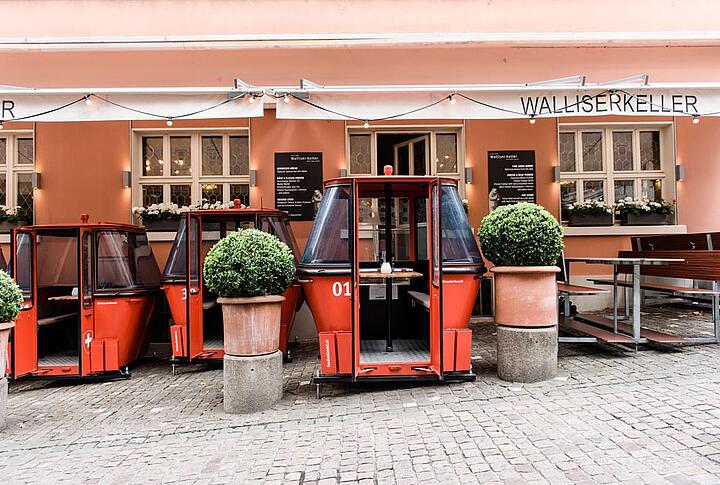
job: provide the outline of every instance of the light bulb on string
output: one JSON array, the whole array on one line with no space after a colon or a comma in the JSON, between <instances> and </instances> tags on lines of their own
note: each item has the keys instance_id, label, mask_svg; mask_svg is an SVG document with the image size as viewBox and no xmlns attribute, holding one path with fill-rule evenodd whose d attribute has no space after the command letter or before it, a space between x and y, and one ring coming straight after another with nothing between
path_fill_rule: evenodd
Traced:
<instances>
[{"instance_id":1,"label":"light bulb on string","mask_svg":"<svg viewBox=\"0 0 720 485\"><path fill-rule=\"evenodd\" d=\"M250 94L249 103L254 103L255 101L255 96L252 94Z\"/></svg>"},{"instance_id":2,"label":"light bulb on string","mask_svg":"<svg viewBox=\"0 0 720 485\"><path fill-rule=\"evenodd\" d=\"M92 98L91 100L90 95L86 95L85 98L85 104L88 106L92 105Z\"/></svg>"},{"instance_id":3,"label":"light bulb on string","mask_svg":"<svg viewBox=\"0 0 720 485\"><path fill-rule=\"evenodd\" d=\"M449 100L450 104L456 104L456 100L453 94L452 93L449 97Z\"/></svg>"},{"instance_id":4,"label":"light bulb on string","mask_svg":"<svg viewBox=\"0 0 720 485\"><path fill-rule=\"evenodd\" d=\"M367 129L370 126L368 121L366 120L363 125L363 127Z\"/></svg>"},{"instance_id":5,"label":"light bulb on string","mask_svg":"<svg viewBox=\"0 0 720 485\"><path fill-rule=\"evenodd\" d=\"M289 103L290 101L289 95L285 94L283 100L285 103Z\"/></svg>"},{"instance_id":6,"label":"light bulb on string","mask_svg":"<svg viewBox=\"0 0 720 485\"><path fill-rule=\"evenodd\" d=\"M530 121L529 119L530 124L535 124L536 122L536 120L534 116L535 115L531 116Z\"/></svg>"},{"instance_id":7,"label":"light bulb on string","mask_svg":"<svg viewBox=\"0 0 720 485\"><path fill-rule=\"evenodd\" d=\"M166 122L167 126L173 126L173 122L171 118L167 118Z\"/></svg>"},{"instance_id":8,"label":"light bulb on string","mask_svg":"<svg viewBox=\"0 0 720 485\"><path fill-rule=\"evenodd\" d=\"M700 117L696 115L694 115L692 121L693 124L698 124L700 121Z\"/></svg>"},{"instance_id":9,"label":"light bulb on string","mask_svg":"<svg viewBox=\"0 0 720 485\"><path fill-rule=\"evenodd\" d=\"M0 120L0 130L3 129L3 122L4 121Z\"/></svg>"}]
</instances>

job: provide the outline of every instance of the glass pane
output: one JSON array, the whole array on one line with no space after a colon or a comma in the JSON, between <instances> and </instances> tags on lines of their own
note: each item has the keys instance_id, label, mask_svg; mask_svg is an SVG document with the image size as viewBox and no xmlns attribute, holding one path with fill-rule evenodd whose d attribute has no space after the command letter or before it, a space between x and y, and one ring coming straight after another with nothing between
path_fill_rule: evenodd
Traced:
<instances>
[{"instance_id":1,"label":"glass pane","mask_svg":"<svg viewBox=\"0 0 720 485\"><path fill-rule=\"evenodd\" d=\"M250 193L248 184L230 184L230 202L234 201L235 199L239 199L243 205L250 207Z\"/></svg>"},{"instance_id":2,"label":"glass pane","mask_svg":"<svg viewBox=\"0 0 720 485\"><path fill-rule=\"evenodd\" d=\"M91 233L88 232L83 234L82 245L82 249L84 256L82 266L83 292L83 308L90 308L92 305L92 290L93 286L92 279L92 262Z\"/></svg>"},{"instance_id":3,"label":"glass pane","mask_svg":"<svg viewBox=\"0 0 720 485\"><path fill-rule=\"evenodd\" d=\"M7 194L6 175L4 174L0 174L0 205L7 205Z\"/></svg>"},{"instance_id":4,"label":"glass pane","mask_svg":"<svg viewBox=\"0 0 720 485\"><path fill-rule=\"evenodd\" d=\"M142 149L144 162L143 167L143 176L163 176L163 137L142 137Z\"/></svg>"},{"instance_id":5,"label":"glass pane","mask_svg":"<svg viewBox=\"0 0 720 485\"><path fill-rule=\"evenodd\" d=\"M661 170L660 155L660 150L659 131L641 131L639 135L640 137L640 156L641 170Z\"/></svg>"},{"instance_id":6,"label":"glass pane","mask_svg":"<svg viewBox=\"0 0 720 485\"><path fill-rule=\"evenodd\" d=\"M440 213L439 202L440 194L439 185L432 185L431 199L432 234L432 284L437 287L440 285L440 253L441 252L440 237L441 231L437 229L440 225Z\"/></svg>"},{"instance_id":7,"label":"glass pane","mask_svg":"<svg viewBox=\"0 0 720 485\"><path fill-rule=\"evenodd\" d=\"M247 136L232 136L229 138L230 162L230 175L249 175L249 140Z\"/></svg>"},{"instance_id":8,"label":"glass pane","mask_svg":"<svg viewBox=\"0 0 720 485\"><path fill-rule=\"evenodd\" d=\"M559 138L560 172L576 172L576 158L575 133L560 133Z\"/></svg>"},{"instance_id":9,"label":"glass pane","mask_svg":"<svg viewBox=\"0 0 720 485\"><path fill-rule=\"evenodd\" d=\"M7 162L7 139L4 138L0 138L0 165L5 165Z\"/></svg>"},{"instance_id":10,"label":"glass pane","mask_svg":"<svg viewBox=\"0 0 720 485\"><path fill-rule=\"evenodd\" d=\"M32 298L32 236L28 233L17 233L16 238L15 278L17 283L23 292L25 299Z\"/></svg>"},{"instance_id":11,"label":"glass pane","mask_svg":"<svg viewBox=\"0 0 720 485\"><path fill-rule=\"evenodd\" d=\"M103 230L98 232L96 241L97 255L97 289L103 289L120 290L152 288L158 288L160 283L160 273L151 248L145 234Z\"/></svg>"},{"instance_id":12,"label":"glass pane","mask_svg":"<svg viewBox=\"0 0 720 485\"><path fill-rule=\"evenodd\" d=\"M360 207L372 207L368 218L364 219L363 234L358 243L358 252L360 261L386 261L387 256L386 231L386 216L387 210L385 198L364 198L360 199L361 203ZM409 199L405 197L390 197L391 215L390 224L393 236L391 243L391 257L393 261L409 261L410 249L409 224Z\"/></svg>"},{"instance_id":13,"label":"glass pane","mask_svg":"<svg viewBox=\"0 0 720 485\"><path fill-rule=\"evenodd\" d=\"M436 152L437 156L436 160L437 168L437 173L458 173L458 164L457 155L458 151L457 142L457 134L452 133L450 134L436 134Z\"/></svg>"},{"instance_id":14,"label":"glass pane","mask_svg":"<svg viewBox=\"0 0 720 485\"><path fill-rule=\"evenodd\" d=\"M316 219L309 236L302 260L306 264L339 263L349 263L348 225L349 187L345 186L327 188L322 199Z\"/></svg>"},{"instance_id":15,"label":"glass pane","mask_svg":"<svg viewBox=\"0 0 720 485\"><path fill-rule=\"evenodd\" d=\"M202 136L202 175L222 175L222 136Z\"/></svg>"},{"instance_id":16,"label":"glass pane","mask_svg":"<svg viewBox=\"0 0 720 485\"><path fill-rule=\"evenodd\" d=\"M36 275L38 288L61 287L56 289L69 295L74 288L77 292L78 282L78 246L79 240L76 235L69 236L63 235L59 236L43 234L36 236L37 240L37 260Z\"/></svg>"},{"instance_id":17,"label":"glass pane","mask_svg":"<svg viewBox=\"0 0 720 485\"><path fill-rule=\"evenodd\" d=\"M280 217L267 217L262 219L261 224L261 230L274 235L283 242L289 246L293 253L296 263L299 255L299 251L288 220Z\"/></svg>"},{"instance_id":18,"label":"glass pane","mask_svg":"<svg viewBox=\"0 0 720 485\"><path fill-rule=\"evenodd\" d=\"M560 182L561 198L561 220L568 220L567 205L573 204L577 202L577 184L575 180L563 180Z\"/></svg>"},{"instance_id":19,"label":"glass pane","mask_svg":"<svg viewBox=\"0 0 720 485\"><path fill-rule=\"evenodd\" d=\"M441 198L442 250L443 262L477 263L482 261L477 243L475 239L456 186L443 185Z\"/></svg>"},{"instance_id":20,"label":"glass pane","mask_svg":"<svg viewBox=\"0 0 720 485\"><path fill-rule=\"evenodd\" d=\"M201 184L201 197L204 203L213 204L216 202L220 202L222 203L224 199L223 194L223 185L219 183L209 183L205 184Z\"/></svg>"},{"instance_id":21,"label":"glass pane","mask_svg":"<svg viewBox=\"0 0 720 485\"><path fill-rule=\"evenodd\" d=\"M23 212L27 214L26 220L29 222L33 222L33 198L32 175L31 173L17 173L17 206L21 208Z\"/></svg>"},{"instance_id":22,"label":"glass pane","mask_svg":"<svg viewBox=\"0 0 720 485\"><path fill-rule=\"evenodd\" d=\"M633 170L633 159L632 136L632 132L613 132L613 153L614 169L617 171L629 171Z\"/></svg>"},{"instance_id":23,"label":"glass pane","mask_svg":"<svg viewBox=\"0 0 720 485\"><path fill-rule=\"evenodd\" d=\"M200 249L199 245L200 229L199 220L195 217L191 217L189 222L188 241L188 249L189 272L190 288L197 288L199 285L200 263Z\"/></svg>"},{"instance_id":24,"label":"glass pane","mask_svg":"<svg viewBox=\"0 0 720 485\"><path fill-rule=\"evenodd\" d=\"M662 199L662 179L641 179L641 185L642 197L649 199L651 201L657 201Z\"/></svg>"},{"instance_id":25,"label":"glass pane","mask_svg":"<svg viewBox=\"0 0 720 485\"><path fill-rule=\"evenodd\" d=\"M398 147L397 148L396 163L395 172L393 172L397 175L409 175L409 156L410 152L409 145L403 145Z\"/></svg>"},{"instance_id":26,"label":"glass pane","mask_svg":"<svg viewBox=\"0 0 720 485\"><path fill-rule=\"evenodd\" d=\"M582 158L584 171L603 171L602 154L602 132L583 132L581 137L583 154Z\"/></svg>"},{"instance_id":27,"label":"glass pane","mask_svg":"<svg viewBox=\"0 0 720 485\"><path fill-rule=\"evenodd\" d=\"M583 196L585 201L592 201L590 200L603 201L604 199L604 182L600 180L587 180L583 182Z\"/></svg>"},{"instance_id":28,"label":"glass pane","mask_svg":"<svg viewBox=\"0 0 720 485\"><path fill-rule=\"evenodd\" d=\"M171 176L191 176L191 137L170 137L171 163Z\"/></svg>"},{"instance_id":29,"label":"glass pane","mask_svg":"<svg viewBox=\"0 0 720 485\"><path fill-rule=\"evenodd\" d=\"M34 162L34 155L33 138L17 138L17 150L18 156L17 163L24 165L32 165Z\"/></svg>"},{"instance_id":30,"label":"glass pane","mask_svg":"<svg viewBox=\"0 0 720 485\"><path fill-rule=\"evenodd\" d=\"M175 204L179 206L187 206L191 205L191 185L170 185L170 201Z\"/></svg>"},{"instance_id":31,"label":"glass pane","mask_svg":"<svg viewBox=\"0 0 720 485\"><path fill-rule=\"evenodd\" d=\"M627 197L634 198L634 180L614 180L614 193L615 191L614 201L617 202Z\"/></svg>"},{"instance_id":32,"label":"glass pane","mask_svg":"<svg viewBox=\"0 0 720 485\"><path fill-rule=\"evenodd\" d=\"M371 135L351 135L349 140L350 146L350 156L349 171L353 174L371 174Z\"/></svg>"},{"instance_id":33,"label":"glass pane","mask_svg":"<svg viewBox=\"0 0 720 485\"><path fill-rule=\"evenodd\" d=\"M147 207L148 206L154 204L159 204L163 202L163 185L142 185L142 194L143 206Z\"/></svg>"},{"instance_id":34,"label":"glass pane","mask_svg":"<svg viewBox=\"0 0 720 485\"><path fill-rule=\"evenodd\" d=\"M186 249L187 247L187 232L186 217L182 217L179 225L173 245L169 253L163 273L163 278L173 281L182 280L186 277L187 259Z\"/></svg>"},{"instance_id":35,"label":"glass pane","mask_svg":"<svg viewBox=\"0 0 720 485\"><path fill-rule=\"evenodd\" d=\"M423 140L423 142L417 142L412 144L413 160L413 165L414 175L426 175L426 144Z\"/></svg>"}]
</instances>

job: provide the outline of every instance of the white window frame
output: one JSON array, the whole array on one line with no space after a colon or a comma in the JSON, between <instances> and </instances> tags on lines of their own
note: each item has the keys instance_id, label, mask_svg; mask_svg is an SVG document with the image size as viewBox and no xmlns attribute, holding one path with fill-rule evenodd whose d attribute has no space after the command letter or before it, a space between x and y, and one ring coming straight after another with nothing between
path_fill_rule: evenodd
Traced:
<instances>
[{"instance_id":1,"label":"white window frame","mask_svg":"<svg viewBox=\"0 0 720 485\"><path fill-rule=\"evenodd\" d=\"M464 196L465 186L464 188L465 146L463 125L452 125L423 125L402 126L396 125L363 127L359 126L346 126L345 158L348 174L355 176L369 176L378 175L377 168L377 134L415 135L419 136L429 135L429 155L430 175L458 179L461 196ZM436 149L437 145L436 136L440 134L455 134L457 138L457 171L453 173L437 173ZM350 162L350 135L367 135L371 136L370 156L371 174L357 174L352 172Z\"/></svg>"},{"instance_id":2,"label":"white window frame","mask_svg":"<svg viewBox=\"0 0 720 485\"><path fill-rule=\"evenodd\" d=\"M249 164L251 159L251 140L249 127L230 127L226 128L184 128L154 129L133 129L133 163L132 178L133 206L143 206L142 185L163 185L163 201L170 202L171 185L191 185L191 204L198 204L202 198L202 185L211 183L223 185L223 202L230 202L230 185L237 184L250 185L250 175L229 175L230 169L230 146L229 141L231 136L244 136L248 138L248 158ZM142 141L143 137L163 137L163 159L169 158L170 150L170 137L191 136L190 150L191 156L191 176L170 176L171 162L163 165L163 176L149 176L143 175L143 165L144 161ZM202 140L203 136L223 136L223 175L202 175Z\"/></svg>"},{"instance_id":3,"label":"white window frame","mask_svg":"<svg viewBox=\"0 0 720 485\"><path fill-rule=\"evenodd\" d=\"M6 164L0 164L0 172L5 174L6 192L6 200L4 205L15 208L18 204L17 199L18 194L17 185L18 174L33 174L35 170L35 155L36 151L34 130L3 130L0 134L0 138L6 139ZM31 138L33 145L33 164L18 164L17 138ZM33 193L33 220L35 216L35 199Z\"/></svg>"},{"instance_id":4,"label":"white window frame","mask_svg":"<svg viewBox=\"0 0 720 485\"><path fill-rule=\"evenodd\" d=\"M662 179L662 198L670 203L676 199L675 160L674 137L674 127L672 122L628 123L602 123L558 124L558 166L560 166L560 133L575 133L575 172L560 172L560 180L575 180L576 186L577 202L582 202L584 198L583 182L589 180L603 180L603 200L610 203L614 203L615 190L614 185L615 180L634 180L634 197L640 197L643 179ZM660 153L661 170L644 171L640 169L640 153L639 135L641 131L659 131ZM603 137L602 142L602 153L603 171L583 171L582 160L582 132L601 132ZM633 160L634 165L632 171L614 171L612 132L632 132ZM558 204L561 213L562 209L562 200L558 191L559 199Z\"/></svg>"}]
</instances>

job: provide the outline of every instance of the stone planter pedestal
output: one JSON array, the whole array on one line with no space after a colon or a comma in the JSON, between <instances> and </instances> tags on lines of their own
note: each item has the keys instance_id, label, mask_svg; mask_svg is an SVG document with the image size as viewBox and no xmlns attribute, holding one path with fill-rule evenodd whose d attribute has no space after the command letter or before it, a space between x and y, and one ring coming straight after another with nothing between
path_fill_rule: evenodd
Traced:
<instances>
[{"instance_id":1,"label":"stone planter pedestal","mask_svg":"<svg viewBox=\"0 0 720 485\"><path fill-rule=\"evenodd\" d=\"M528 267L498 267L492 268L495 280L495 320L497 324L497 363L498 375L502 380L528 383L551 379L557 375L558 333L558 316L556 290L556 274L560 269L553 266L532 266Z\"/></svg>"},{"instance_id":2,"label":"stone planter pedestal","mask_svg":"<svg viewBox=\"0 0 720 485\"><path fill-rule=\"evenodd\" d=\"M222 304L224 335L224 408L227 413L248 413L264 410L274 405L282 398L283 384L282 353L278 350L280 329L281 307L284 296L270 295L269 296L242 298L218 298L218 303Z\"/></svg>"},{"instance_id":3,"label":"stone planter pedestal","mask_svg":"<svg viewBox=\"0 0 720 485\"><path fill-rule=\"evenodd\" d=\"M5 428L7 421L8 380L4 377L5 373L7 358L7 351L8 341L11 330L14 326L14 322L4 322L0 324L0 405L0 430Z\"/></svg>"}]
</instances>

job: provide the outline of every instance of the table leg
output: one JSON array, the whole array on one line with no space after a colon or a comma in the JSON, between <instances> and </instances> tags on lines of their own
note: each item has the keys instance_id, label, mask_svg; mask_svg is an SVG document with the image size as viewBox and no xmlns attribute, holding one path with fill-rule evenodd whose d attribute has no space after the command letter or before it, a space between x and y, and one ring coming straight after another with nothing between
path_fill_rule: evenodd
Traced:
<instances>
[{"instance_id":1,"label":"table leg","mask_svg":"<svg viewBox=\"0 0 720 485\"><path fill-rule=\"evenodd\" d=\"M633 264L633 307L632 311L633 337L637 343L640 339L640 317L641 305L640 272L640 264Z\"/></svg>"},{"instance_id":2,"label":"table leg","mask_svg":"<svg viewBox=\"0 0 720 485\"><path fill-rule=\"evenodd\" d=\"M392 352L393 350L391 331L392 307L392 296L393 290L392 285L392 281L390 278L386 278L386 315L387 327L386 350L388 352Z\"/></svg>"},{"instance_id":3,"label":"table leg","mask_svg":"<svg viewBox=\"0 0 720 485\"><path fill-rule=\"evenodd\" d=\"M618 314L617 305L618 307L617 299L618 293L617 288L617 281L618 275L617 266L613 264L613 291L612 295L613 301L613 330L616 334L618 330Z\"/></svg>"}]
</instances>

